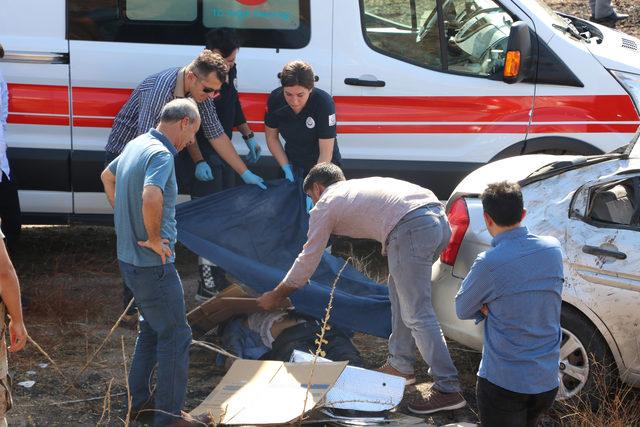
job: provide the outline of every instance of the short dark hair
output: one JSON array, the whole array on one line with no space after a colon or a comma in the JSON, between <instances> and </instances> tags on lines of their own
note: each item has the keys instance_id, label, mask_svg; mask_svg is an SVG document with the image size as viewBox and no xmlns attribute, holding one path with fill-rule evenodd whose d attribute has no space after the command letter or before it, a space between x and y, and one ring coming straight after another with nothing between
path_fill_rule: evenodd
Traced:
<instances>
[{"instance_id":1,"label":"short dark hair","mask_svg":"<svg viewBox=\"0 0 640 427\"><path fill-rule=\"evenodd\" d=\"M228 71L226 63L224 59L220 54L212 52L211 50L205 49L198 56L189 66L190 70L195 72L200 78L205 79L212 73L215 73L217 78L223 83L227 80Z\"/></svg>"},{"instance_id":2,"label":"short dark hair","mask_svg":"<svg viewBox=\"0 0 640 427\"><path fill-rule=\"evenodd\" d=\"M223 57L229 57L235 50L240 48L241 42L234 29L230 28L216 28L209 31L206 35L206 49L213 50L215 49L220 51Z\"/></svg>"},{"instance_id":3,"label":"short dark hair","mask_svg":"<svg viewBox=\"0 0 640 427\"><path fill-rule=\"evenodd\" d=\"M309 90L313 89L316 77L312 68L309 64L301 60L296 60L290 62L285 65L282 71L278 76L283 87L300 86L304 87Z\"/></svg>"},{"instance_id":4,"label":"short dark hair","mask_svg":"<svg viewBox=\"0 0 640 427\"><path fill-rule=\"evenodd\" d=\"M303 189L306 192L316 183L326 187L340 181L345 181L346 179L344 174L340 167L332 163L325 162L318 164L311 168L304 180Z\"/></svg>"},{"instance_id":5,"label":"short dark hair","mask_svg":"<svg viewBox=\"0 0 640 427\"><path fill-rule=\"evenodd\" d=\"M489 184L482 194L481 198L484 212L488 214L497 225L505 227L515 225L521 221L524 207L522 193L519 184L505 181Z\"/></svg>"}]
</instances>

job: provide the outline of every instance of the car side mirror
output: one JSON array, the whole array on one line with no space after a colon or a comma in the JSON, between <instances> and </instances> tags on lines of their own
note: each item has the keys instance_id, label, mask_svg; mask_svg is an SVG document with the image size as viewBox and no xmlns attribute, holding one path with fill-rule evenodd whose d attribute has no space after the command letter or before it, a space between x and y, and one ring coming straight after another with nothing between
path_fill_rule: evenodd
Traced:
<instances>
[{"instance_id":1,"label":"car side mirror","mask_svg":"<svg viewBox=\"0 0 640 427\"><path fill-rule=\"evenodd\" d=\"M513 23L511 27L508 42L503 73L503 81L509 84L518 83L528 77L532 61L532 55L531 36L529 28L525 22L519 21Z\"/></svg>"}]
</instances>

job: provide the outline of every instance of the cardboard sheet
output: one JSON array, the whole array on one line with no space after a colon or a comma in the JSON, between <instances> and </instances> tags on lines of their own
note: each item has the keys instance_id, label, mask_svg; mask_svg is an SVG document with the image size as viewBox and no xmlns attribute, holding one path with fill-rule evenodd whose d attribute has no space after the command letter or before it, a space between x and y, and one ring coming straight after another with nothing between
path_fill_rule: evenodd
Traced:
<instances>
[{"instance_id":1,"label":"cardboard sheet","mask_svg":"<svg viewBox=\"0 0 640 427\"><path fill-rule=\"evenodd\" d=\"M216 423L235 425L251 424L256 425L289 423L296 420L302 414L312 363L288 363L271 361L236 360L229 371L210 395L190 413L194 415L210 413ZM304 412L308 412L321 402L346 367L346 362L317 363L312 380L310 391Z\"/></svg>"},{"instance_id":2,"label":"cardboard sheet","mask_svg":"<svg viewBox=\"0 0 640 427\"><path fill-rule=\"evenodd\" d=\"M327 395L325 407L373 412L389 410L398 405L401 401L404 393L405 379L403 378L357 367L347 366ZM295 350L291 358L291 362L308 362L313 360L313 355ZM326 359L318 358L323 363L331 362Z\"/></svg>"}]
</instances>

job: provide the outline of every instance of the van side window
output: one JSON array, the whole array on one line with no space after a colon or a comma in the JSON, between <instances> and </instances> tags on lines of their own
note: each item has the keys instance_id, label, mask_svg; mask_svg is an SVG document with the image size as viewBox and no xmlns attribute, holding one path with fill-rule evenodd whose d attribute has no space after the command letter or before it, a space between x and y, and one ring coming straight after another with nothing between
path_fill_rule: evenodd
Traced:
<instances>
[{"instance_id":1,"label":"van side window","mask_svg":"<svg viewBox=\"0 0 640 427\"><path fill-rule=\"evenodd\" d=\"M514 20L502 7L492 0L411 0L389 2L378 0L362 0L363 12L364 34L371 47L380 52L414 64L451 72L479 76L489 76L501 73L504 66L504 60L511 26ZM442 16L438 14L440 9Z\"/></svg>"},{"instance_id":2,"label":"van side window","mask_svg":"<svg viewBox=\"0 0 640 427\"><path fill-rule=\"evenodd\" d=\"M370 47L377 51L395 58L414 64L438 69L442 67L436 5L436 0L362 0L361 5L361 13L363 25L364 36ZM419 21L423 25L418 28Z\"/></svg>"},{"instance_id":3,"label":"van side window","mask_svg":"<svg viewBox=\"0 0 640 427\"><path fill-rule=\"evenodd\" d=\"M205 35L210 28L225 27L235 28L245 47L296 49L303 48L309 43L311 34L310 0L107 0L67 0L67 39L77 40L163 44L204 45Z\"/></svg>"},{"instance_id":4,"label":"van side window","mask_svg":"<svg viewBox=\"0 0 640 427\"><path fill-rule=\"evenodd\" d=\"M156 21L178 21L182 22L189 21L194 21L197 17L197 0L182 0L178 3L173 0L125 0L125 9L126 17L131 20Z\"/></svg>"}]
</instances>

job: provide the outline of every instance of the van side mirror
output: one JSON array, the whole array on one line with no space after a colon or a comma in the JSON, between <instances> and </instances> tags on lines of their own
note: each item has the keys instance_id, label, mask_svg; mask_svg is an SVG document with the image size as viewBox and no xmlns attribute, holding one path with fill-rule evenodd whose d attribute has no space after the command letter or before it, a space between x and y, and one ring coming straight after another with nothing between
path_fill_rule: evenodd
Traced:
<instances>
[{"instance_id":1,"label":"van side mirror","mask_svg":"<svg viewBox=\"0 0 640 427\"><path fill-rule=\"evenodd\" d=\"M503 74L503 81L509 84L518 83L528 77L532 59L532 52L530 31L526 23L519 21L513 23L510 30Z\"/></svg>"}]
</instances>

